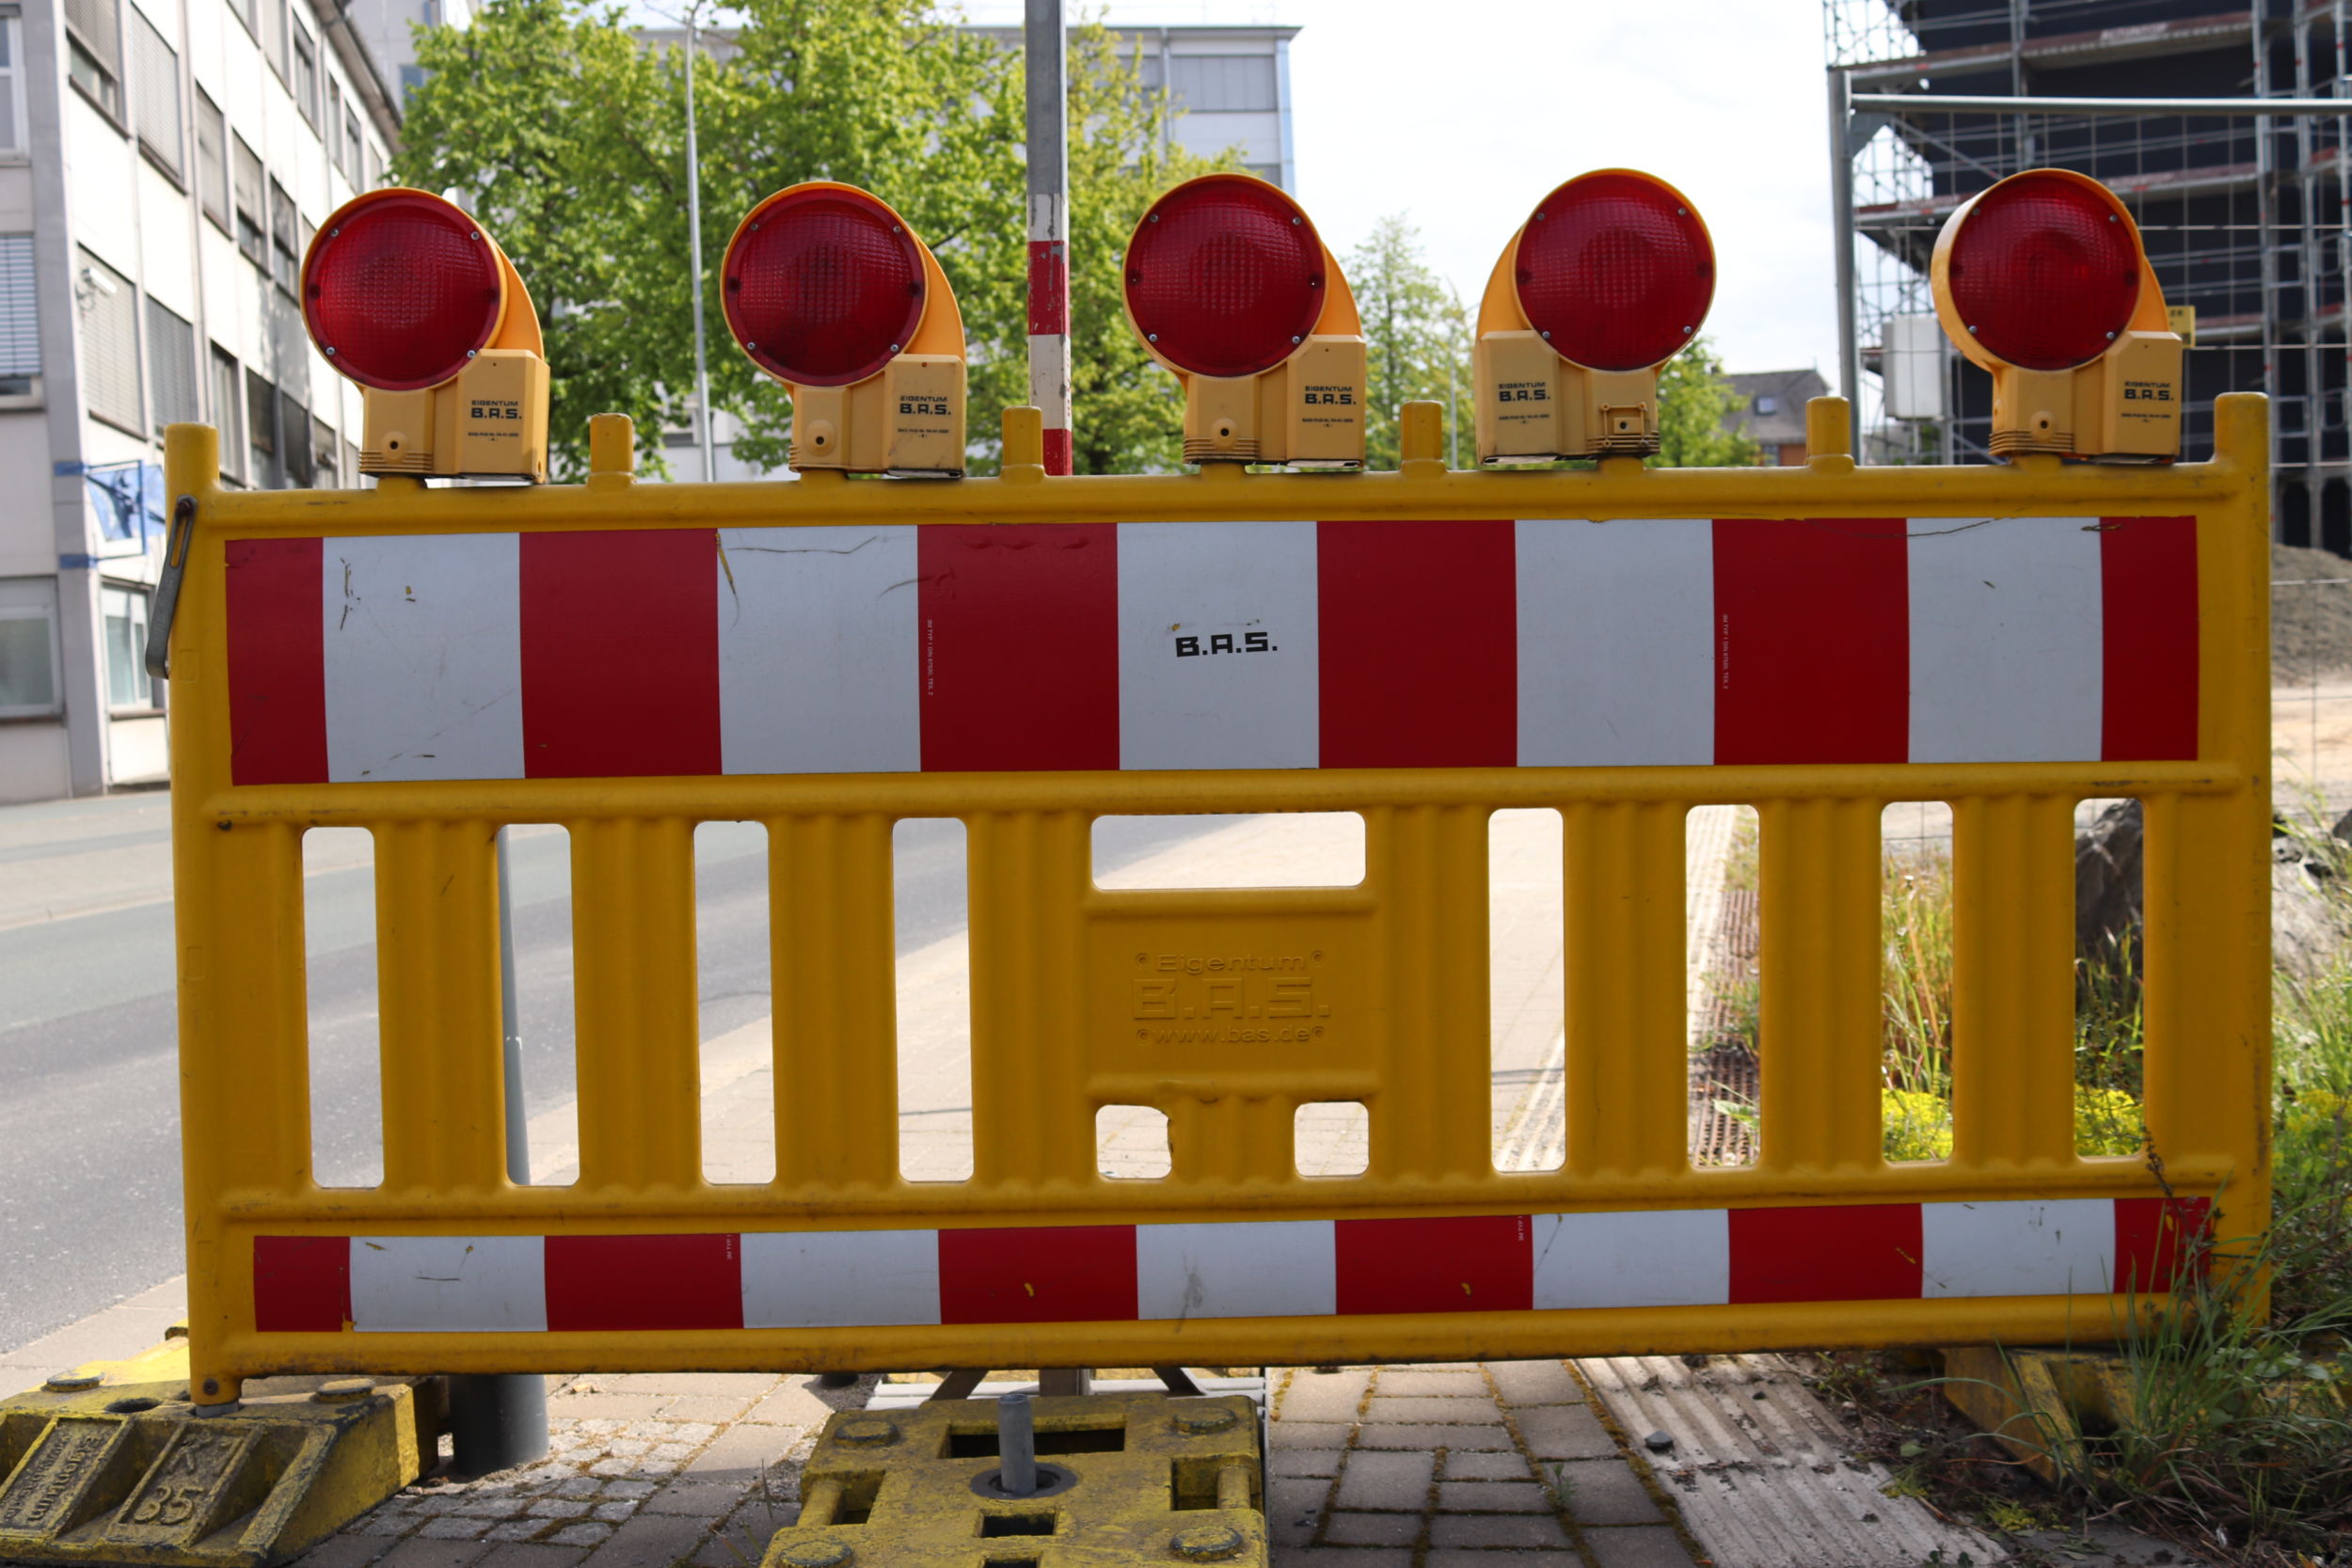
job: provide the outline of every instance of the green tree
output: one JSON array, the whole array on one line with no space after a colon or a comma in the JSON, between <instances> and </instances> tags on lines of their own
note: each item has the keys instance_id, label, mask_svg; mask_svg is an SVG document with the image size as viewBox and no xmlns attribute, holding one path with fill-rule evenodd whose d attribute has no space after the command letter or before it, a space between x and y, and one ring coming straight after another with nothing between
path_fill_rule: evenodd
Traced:
<instances>
[{"instance_id":1,"label":"green tree","mask_svg":"<svg viewBox=\"0 0 2352 1568\"><path fill-rule=\"evenodd\" d=\"M397 177L431 190L455 186L505 244L543 312L554 385L550 453L561 472L583 467L587 416L615 410L636 420L642 462L662 470L661 428L686 422L693 381L684 156L684 51L643 48L615 10L590 0L490 0L470 27L419 32L420 62L430 74L412 101ZM737 222L761 198L799 180L829 179L866 187L897 208L937 254L963 313L973 372L968 428L979 467L993 467L999 411L1025 398L1025 216L1020 57L944 20L929 0L747 0L730 58L695 62L712 404L741 420L736 453L755 464L781 466L788 444L789 400L733 347L721 312L719 264ZM1157 189L1205 164L1163 151L1166 99L1145 95L1099 24L1075 30L1071 53L1073 299L1082 472L1164 462L1175 450L1179 414L1165 412L1173 388L1134 372L1144 360L1121 316L1117 274L1127 233Z\"/></svg>"},{"instance_id":2,"label":"green tree","mask_svg":"<svg viewBox=\"0 0 2352 1568\"><path fill-rule=\"evenodd\" d=\"M1119 61L1115 38L1096 20L1072 29L1067 75L1071 209L1071 291L1074 471L1078 473L1168 471L1180 467L1184 394L1175 377L1152 361L1126 317L1122 271L1126 247L1150 203L1185 179L1239 165L1235 151L1206 160L1171 145L1168 130L1176 114L1164 91L1145 91L1136 64ZM1027 402L1025 291L1017 300L1005 348L984 373L975 365L972 398L977 440L995 441L998 409ZM1012 277L1025 277L1025 232L1019 218L1009 231ZM1017 199L1025 199L1025 172L1017 160L1005 169ZM1020 60L1011 57L1016 85Z\"/></svg>"},{"instance_id":3,"label":"green tree","mask_svg":"<svg viewBox=\"0 0 2352 1568\"><path fill-rule=\"evenodd\" d=\"M1725 418L1742 408L1742 399L1732 387L1709 341L1702 335L1661 369L1659 391L1660 452L1645 461L1651 467L1725 467L1752 465L1757 456L1756 443L1742 431L1726 428Z\"/></svg>"},{"instance_id":4,"label":"green tree","mask_svg":"<svg viewBox=\"0 0 2352 1568\"><path fill-rule=\"evenodd\" d=\"M1379 218L1371 235L1348 254L1343 268L1362 322L1367 344L1366 422L1368 468L1393 469L1399 463L1399 409L1407 401L1434 401L1448 409L1451 467L1475 467L1470 316L1450 284L1424 261L1418 230L1401 214Z\"/></svg>"}]
</instances>

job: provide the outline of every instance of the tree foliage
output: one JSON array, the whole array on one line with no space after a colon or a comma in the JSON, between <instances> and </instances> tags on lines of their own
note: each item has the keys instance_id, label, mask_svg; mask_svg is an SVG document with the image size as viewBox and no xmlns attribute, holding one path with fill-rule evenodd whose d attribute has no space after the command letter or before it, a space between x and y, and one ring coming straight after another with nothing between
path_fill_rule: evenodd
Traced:
<instances>
[{"instance_id":1,"label":"tree foliage","mask_svg":"<svg viewBox=\"0 0 2352 1568\"><path fill-rule=\"evenodd\" d=\"M682 48L644 48L615 10L588 0L489 0L469 27L419 32L425 83L411 101L397 178L426 189L456 188L507 246L545 318L554 386L551 454L562 472L584 467L587 416L615 410L635 419L642 462L661 469L660 430L687 422L693 383ZM741 421L736 454L755 465L781 466L788 438L789 401L738 351L723 328L718 275L724 247L742 214L777 188L813 178L860 184L893 204L937 254L962 311L972 362L969 430L979 467L993 467L999 410L1027 398L1025 216L1021 57L943 19L929 0L748 0L728 57L694 63L712 404ZM1073 29L1070 61L1073 341L1080 472L1172 464L1182 407L1171 378L1152 373L1124 324L1118 273L1127 236L1152 196L1211 164L1167 149L1165 95L1146 94L1099 24Z\"/></svg>"},{"instance_id":2,"label":"tree foliage","mask_svg":"<svg viewBox=\"0 0 2352 1568\"><path fill-rule=\"evenodd\" d=\"M1392 470L1399 463L1399 411L1406 401L1434 401L1448 409L1449 467L1475 466L1470 363L1472 323L1456 292L1423 259L1418 230L1403 214L1380 218L1370 236L1349 253L1343 268L1363 324L1367 345L1367 467Z\"/></svg>"},{"instance_id":3,"label":"tree foliage","mask_svg":"<svg viewBox=\"0 0 2352 1568\"><path fill-rule=\"evenodd\" d=\"M1659 417L1661 449L1646 462L1652 467L1722 467L1752 465L1757 458L1756 443L1742 430L1726 427L1725 419L1742 407L1742 399L1732 387L1709 341L1702 336L1662 368L1660 378Z\"/></svg>"}]
</instances>

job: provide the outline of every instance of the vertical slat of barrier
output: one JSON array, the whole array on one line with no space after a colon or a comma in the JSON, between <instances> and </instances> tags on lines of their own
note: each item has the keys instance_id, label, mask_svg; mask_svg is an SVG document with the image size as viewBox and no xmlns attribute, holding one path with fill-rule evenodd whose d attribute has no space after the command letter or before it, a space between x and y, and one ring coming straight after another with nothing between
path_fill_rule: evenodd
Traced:
<instances>
[{"instance_id":1,"label":"vertical slat of barrier","mask_svg":"<svg viewBox=\"0 0 2352 1568\"><path fill-rule=\"evenodd\" d=\"M1880 978L1881 809L1878 800L1809 799L1769 801L1760 806L1760 1020L1761 1123L1759 1165L1775 1171L1867 1167L1882 1162L1880 1050L1882 1009Z\"/></svg>"},{"instance_id":2,"label":"vertical slat of barrier","mask_svg":"<svg viewBox=\"0 0 2352 1568\"><path fill-rule=\"evenodd\" d=\"M892 821L881 816L783 817L769 821L777 1183L781 1188L805 1184L885 1186L896 1180L898 1167L895 1028Z\"/></svg>"},{"instance_id":3,"label":"vertical slat of barrier","mask_svg":"<svg viewBox=\"0 0 2352 1568\"><path fill-rule=\"evenodd\" d=\"M437 1194L495 1189L506 1180L495 825L477 821L386 822L375 827L377 927L386 1188Z\"/></svg>"},{"instance_id":4,"label":"vertical slat of barrier","mask_svg":"<svg viewBox=\"0 0 2352 1568\"><path fill-rule=\"evenodd\" d=\"M1298 1179L1295 1120L1297 1106L1315 1098L1295 1099L1268 1093L1234 1093L1209 1101L1187 1094L1161 1105L1168 1117L1171 1175L1190 1186L1232 1186L1251 1181L1283 1181Z\"/></svg>"},{"instance_id":5,"label":"vertical slat of barrier","mask_svg":"<svg viewBox=\"0 0 2352 1568\"><path fill-rule=\"evenodd\" d=\"M207 1071L195 1074L207 1087L204 1133L191 1132L226 1185L284 1192L294 1172L307 1177L311 1166L302 833L291 823L236 823L228 830L186 834L203 844L214 896L210 921L194 910L183 911L214 931L235 934L235 941L189 942L183 918L182 973L209 999L183 1029L204 1043Z\"/></svg>"},{"instance_id":6,"label":"vertical slat of barrier","mask_svg":"<svg viewBox=\"0 0 2352 1568\"><path fill-rule=\"evenodd\" d=\"M1685 806L1679 803L1573 803L1564 808L1565 1075L1566 1171L1579 1177L1687 1167L1687 934L1685 928Z\"/></svg>"},{"instance_id":7,"label":"vertical slat of barrier","mask_svg":"<svg viewBox=\"0 0 2352 1568\"><path fill-rule=\"evenodd\" d=\"M694 1187L701 1184L698 1018L691 821L676 817L574 822L572 826L576 1025L581 1188Z\"/></svg>"},{"instance_id":8,"label":"vertical slat of barrier","mask_svg":"<svg viewBox=\"0 0 2352 1568\"><path fill-rule=\"evenodd\" d=\"M2049 796L2003 796L1953 801L1954 992L1951 1049L1955 1161L1967 1165L2011 1166L2073 1159L2074 875L2071 800Z\"/></svg>"},{"instance_id":9,"label":"vertical slat of barrier","mask_svg":"<svg viewBox=\"0 0 2352 1568\"><path fill-rule=\"evenodd\" d=\"M2164 1161L2208 1160L2228 1171L2217 1232L2223 1240L2250 1236L2269 1216L2268 1126L2270 1035L2268 586L2267 408L2259 397L2233 395L2216 400L2215 458L2236 467L2243 484L2233 504L2212 507L2198 518L2199 756L2230 765L2239 784L2227 795L2144 797L2144 1080L2146 1121L2153 1152ZM2265 1305L2257 1298L2246 1309L2259 1321Z\"/></svg>"},{"instance_id":10,"label":"vertical slat of barrier","mask_svg":"<svg viewBox=\"0 0 2352 1568\"><path fill-rule=\"evenodd\" d=\"M310 1172L305 936L300 829L288 822L257 822L206 809L230 784L225 571L221 539L211 531L184 549L185 581L170 645L172 807L179 1075L190 1323L191 1393L200 1407L236 1400L239 1382L227 1360L226 1340L253 1327L248 1257L229 1251L223 1196L238 1190L293 1196ZM216 435L211 428L175 424L165 437L168 494L198 496L200 509L219 495Z\"/></svg>"},{"instance_id":11,"label":"vertical slat of barrier","mask_svg":"<svg viewBox=\"0 0 2352 1568\"><path fill-rule=\"evenodd\" d=\"M1371 1107L1369 1176L1380 1180L1491 1174L1490 998L1488 980L1487 807L1416 806L1366 810L1366 878L1379 902L1377 966L1389 1001L1385 1028L1375 1037L1381 1096Z\"/></svg>"},{"instance_id":12,"label":"vertical slat of barrier","mask_svg":"<svg viewBox=\"0 0 2352 1568\"><path fill-rule=\"evenodd\" d=\"M1082 1100L1083 990L1080 968L1085 949L1080 903L1091 884L1090 819L1082 813L1065 812L979 813L966 818L968 838L975 1182L1026 1185L1051 1180L1091 1181L1095 1175L1094 1116Z\"/></svg>"}]
</instances>

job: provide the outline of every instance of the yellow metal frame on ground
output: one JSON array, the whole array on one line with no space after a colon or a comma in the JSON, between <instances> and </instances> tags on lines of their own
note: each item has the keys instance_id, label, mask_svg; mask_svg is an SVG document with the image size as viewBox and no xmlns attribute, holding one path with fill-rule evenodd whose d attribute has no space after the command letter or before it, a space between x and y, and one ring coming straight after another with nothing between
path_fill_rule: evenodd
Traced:
<instances>
[{"instance_id":1,"label":"yellow metal frame on ground","mask_svg":"<svg viewBox=\"0 0 2352 1568\"><path fill-rule=\"evenodd\" d=\"M278 494L223 488L211 430L172 427L167 483L195 506L170 657L182 1072L193 1373L199 1401L223 1402L262 1373L1261 1363L1299 1357L1431 1359L2106 1338L2121 1297L2079 1295L1143 1321L572 1332L262 1332L255 1320L254 1238L952 1229L2080 1198L2217 1197L2223 1236L2257 1229L2268 1212L2267 410L2256 396L2218 400L2214 460L2176 467L1855 467L1842 403L1812 408L1813 460L1799 468L1448 473L1424 410L1408 410L1402 473L1044 479L1030 415L1009 418L1007 477L942 483L635 484L619 420L596 432L596 470L580 486ZM2193 516L2200 634L2197 756L2165 762L885 774L238 785L230 773L224 541L279 538L809 526L1302 519L2115 516ZM1207 1078L1107 1068L1076 997L1109 942L1178 948L1226 928L1314 940L1342 921L1359 933L1352 979L1382 1022L1348 1049ZM909 1184L897 1169L889 846L897 817L961 816L971 849L976 1174L965 1182ZM775 1180L715 1187L702 1178L696 1101L691 833L696 821L753 818L770 831L778 1099ZM515 1187L504 1179L493 833L508 822L561 822L573 835L581 1177L573 1187ZM1692 806L1753 802L1762 815L1763 1034L1762 1159L1750 1168L1692 1169L1685 1148L1683 820ZM1544 1174L1493 1169L1488 1101L1486 816L1538 805L1565 816L1566 1164ZM1956 1151L1947 1163L1890 1166L1880 1154L1880 828L1886 801L1952 802L1958 908ZM376 858L386 1180L371 1190L322 1189L311 1180L301 836L317 826L371 829ZM2114 795L2146 802L2145 1118L2161 1163L2076 1158L2072 1125L2073 806ZM1356 811L1366 818L1367 881L1350 890L1101 893L1089 878L1090 822L1104 814ZM1307 1180L1291 1167L1295 1104L1362 1098L1385 1117L1361 1179ZM1161 1181L1105 1181L1095 1169L1093 1105L1156 1102L1170 1114L1175 1173Z\"/></svg>"}]
</instances>

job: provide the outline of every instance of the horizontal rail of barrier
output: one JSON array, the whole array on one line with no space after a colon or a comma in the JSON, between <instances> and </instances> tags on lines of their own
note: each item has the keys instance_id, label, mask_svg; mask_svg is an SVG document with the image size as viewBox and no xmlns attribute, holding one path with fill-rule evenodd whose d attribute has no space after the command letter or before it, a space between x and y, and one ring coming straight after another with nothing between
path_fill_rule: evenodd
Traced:
<instances>
[{"instance_id":1,"label":"horizontal rail of barrier","mask_svg":"<svg viewBox=\"0 0 2352 1568\"><path fill-rule=\"evenodd\" d=\"M2164 1283L2201 1226L2241 1235L2267 1214L2267 542L2263 403L2227 397L2210 464L1861 469L1833 451L1803 469L1446 474L1028 480L941 483L641 486L615 471L564 488L270 495L222 489L208 430L174 427L168 482L195 506L171 658L192 1352L199 1400L217 1404L263 1372L1103 1364L1532 1354L2100 1337ZM911 1181L899 1170L891 832L911 816L959 817L969 844L973 1174ZM506 1180L494 837L526 821L570 832L580 1175L565 1188ZM740 818L767 828L776 1171L763 1183L707 1181L699 1126L693 828ZM1565 1162L1556 1171L1495 1168L1489 1089L1488 817L1525 805L1562 813ZM1761 1084L1754 1164L1694 1167L1688 1151L1685 817L1713 802L1758 808ZM329 825L373 835L381 1012L384 1180L355 1190L312 1180L301 838ZM1890 1164L1881 1133L1881 812L1890 800L1949 801L1954 879L1953 1155ZM2144 1111L2154 1159L2075 1153L2074 811L2118 795L2145 803ZM1339 887L1130 891L1094 881L1094 820L1136 813L1311 811L1362 816L1363 880ZM1360 1104L1371 1131L1360 1177L1301 1176L1294 1144L1300 1105ZM1098 1168L1095 1114L1107 1104L1166 1114L1169 1173L1114 1180Z\"/></svg>"}]
</instances>

